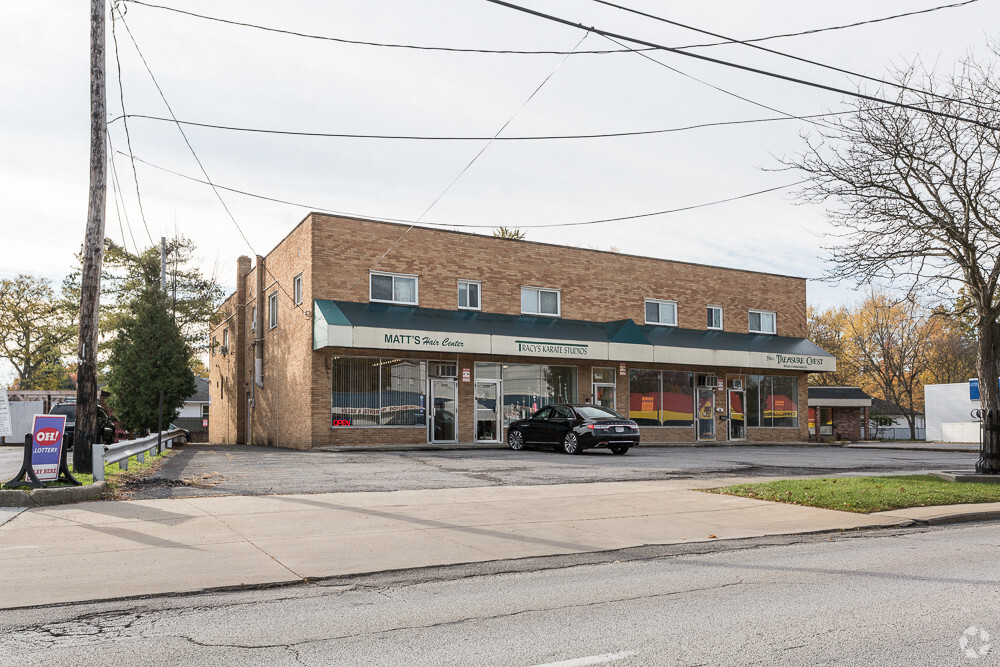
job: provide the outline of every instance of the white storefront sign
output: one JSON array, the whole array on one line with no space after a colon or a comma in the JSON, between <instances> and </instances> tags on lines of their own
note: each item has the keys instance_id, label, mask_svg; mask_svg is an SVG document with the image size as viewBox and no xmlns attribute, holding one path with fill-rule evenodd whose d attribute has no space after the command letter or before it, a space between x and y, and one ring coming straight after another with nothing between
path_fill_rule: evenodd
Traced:
<instances>
[{"instance_id":1,"label":"white storefront sign","mask_svg":"<svg viewBox=\"0 0 1000 667\"><path fill-rule=\"evenodd\" d=\"M603 341L557 340L477 333L456 333L339 325L318 324L314 341L315 350L328 346L396 350L556 358L625 362L649 362L706 366L809 371L836 371L836 360L832 357L796 354L766 353L741 350L712 349L646 345Z\"/></svg>"}]
</instances>

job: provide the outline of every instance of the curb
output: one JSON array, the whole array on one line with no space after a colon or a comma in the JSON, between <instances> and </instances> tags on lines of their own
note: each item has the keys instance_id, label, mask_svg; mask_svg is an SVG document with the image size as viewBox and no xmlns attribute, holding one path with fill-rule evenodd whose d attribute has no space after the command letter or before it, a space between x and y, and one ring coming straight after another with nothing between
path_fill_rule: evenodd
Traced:
<instances>
[{"instance_id":1,"label":"curb","mask_svg":"<svg viewBox=\"0 0 1000 667\"><path fill-rule=\"evenodd\" d=\"M34 489L29 491L16 489L8 490L0 490L0 507L24 507L47 506L96 500L100 498L105 488L105 482L96 482L90 485L55 488Z\"/></svg>"},{"instance_id":2,"label":"curb","mask_svg":"<svg viewBox=\"0 0 1000 667\"><path fill-rule=\"evenodd\" d=\"M987 521L1000 520L1000 511L996 510L990 511L977 511L964 513L960 512L933 517L923 518L913 518L910 520L919 525L939 525L981 521Z\"/></svg>"}]
</instances>

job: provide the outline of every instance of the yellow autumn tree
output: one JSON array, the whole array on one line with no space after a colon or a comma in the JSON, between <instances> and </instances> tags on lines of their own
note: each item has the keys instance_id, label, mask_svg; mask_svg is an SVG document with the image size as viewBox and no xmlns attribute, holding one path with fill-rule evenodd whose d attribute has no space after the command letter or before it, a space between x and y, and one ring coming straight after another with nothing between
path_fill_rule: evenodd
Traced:
<instances>
[{"instance_id":1,"label":"yellow autumn tree","mask_svg":"<svg viewBox=\"0 0 1000 667\"><path fill-rule=\"evenodd\" d=\"M900 407L911 431L911 438L916 439L915 412L923 412L923 379L928 372L935 329L929 310L913 297L898 299L883 291L872 291L858 308L849 311L844 332L844 360L858 369L859 385L868 393Z\"/></svg>"}]
</instances>

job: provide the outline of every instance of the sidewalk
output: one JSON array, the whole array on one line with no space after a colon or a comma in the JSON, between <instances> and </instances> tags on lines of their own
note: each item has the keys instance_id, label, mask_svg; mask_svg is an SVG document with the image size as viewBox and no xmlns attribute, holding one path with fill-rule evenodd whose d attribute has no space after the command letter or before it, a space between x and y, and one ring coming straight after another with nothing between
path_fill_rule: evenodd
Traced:
<instances>
[{"instance_id":1,"label":"sidewalk","mask_svg":"<svg viewBox=\"0 0 1000 667\"><path fill-rule=\"evenodd\" d=\"M691 491L692 480L656 482L623 482L521 487L487 487L434 490L249 497L236 496L116 502L99 502L25 510L0 527L0 608L51 604L284 582L395 569L610 550L647 545L656 545L882 526L909 525L914 519L947 517L956 508L929 508L863 515ZM1000 515L999 504L961 508L985 519ZM697 483L706 489L713 481Z\"/></svg>"}]
</instances>

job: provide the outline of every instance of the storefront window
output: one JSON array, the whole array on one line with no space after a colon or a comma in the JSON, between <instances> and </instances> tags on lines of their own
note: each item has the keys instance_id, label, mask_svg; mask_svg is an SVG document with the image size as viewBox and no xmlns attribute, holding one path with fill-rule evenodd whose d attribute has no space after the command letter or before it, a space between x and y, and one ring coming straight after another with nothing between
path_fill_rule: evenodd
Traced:
<instances>
[{"instance_id":1,"label":"storefront window","mask_svg":"<svg viewBox=\"0 0 1000 667\"><path fill-rule=\"evenodd\" d=\"M494 380L501 379L501 364L495 363L477 362L475 365L475 376L477 380Z\"/></svg>"},{"instance_id":2,"label":"storefront window","mask_svg":"<svg viewBox=\"0 0 1000 667\"><path fill-rule=\"evenodd\" d=\"M575 402L577 394L577 369L573 367L551 366L527 364L504 364L502 369L503 389L503 418L505 426L516 420L526 418L539 409L549 404ZM480 368L477 364L477 375Z\"/></svg>"},{"instance_id":3,"label":"storefront window","mask_svg":"<svg viewBox=\"0 0 1000 667\"><path fill-rule=\"evenodd\" d=\"M348 357L337 357L332 360L332 424L339 426L423 426L426 422L426 362L410 360Z\"/></svg>"},{"instance_id":4,"label":"storefront window","mask_svg":"<svg viewBox=\"0 0 1000 667\"><path fill-rule=\"evenodd\" d=\"M639 425L692 426L694 422L694 399L692 387L692 374L687 372L638 370L629 370L629 388L630 402L629 417Z\"/></svg>"},{"instance_id":5,"label":"storefront window","mask_svg":"<svg viewBox=\"0 0 1000 667\"><path fill-rule=\"evenodd\" d=\"M798 378L786 376L767 376L751 375L746 377L747 417L747 425L751 427L798 427Z\"/></svg>"}]
</instances>

